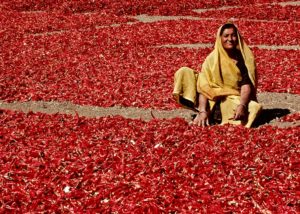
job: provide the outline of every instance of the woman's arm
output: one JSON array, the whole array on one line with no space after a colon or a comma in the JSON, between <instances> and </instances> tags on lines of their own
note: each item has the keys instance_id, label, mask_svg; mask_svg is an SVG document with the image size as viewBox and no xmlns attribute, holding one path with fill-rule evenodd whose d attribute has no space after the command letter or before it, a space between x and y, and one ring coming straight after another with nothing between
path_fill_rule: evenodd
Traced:
<instances>
[{"instance_id":1,"label":"woman's arm","mask_svg":"<svg viewBox=\"0 0 300 214\"><path fill-rule=\"evenodd\" d=\"M198 112L196 117L193 122L193 124L201 126L205 127L203 126L209 125L209 112L207 110L208 100L204 95L200 94L199 95L199 99L198 97L199 103L198 108L199 112Z\"/></svg>"},{"instance_id":2,"label":"woman's arm","mask_svg":"<svg viewBox=\"0 0 300 214\"><path fill-rule=\"evenodd\" d=\"M238 105L234 115L232 119L235 120L240 120L246 117L247 115L248 105L250 101L251 93L251 86L250 84L246 84L241 86L241 95L240 104Z\"/></svg>"}]
</instances>

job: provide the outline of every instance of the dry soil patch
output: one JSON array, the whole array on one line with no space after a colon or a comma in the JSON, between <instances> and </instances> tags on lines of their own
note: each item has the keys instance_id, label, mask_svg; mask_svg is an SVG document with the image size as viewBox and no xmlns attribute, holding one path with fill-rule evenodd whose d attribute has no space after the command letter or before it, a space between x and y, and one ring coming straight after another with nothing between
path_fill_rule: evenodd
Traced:
<instances>
[{"instance_id":1,"label":"dry soil patch","mask_svg":"<svg viewBox=\"0 0 300 214\"><path fill-rule=\"evenodd\" d=\"M58 113L63 114L77 115L89 118L107 117L119 115L126 118L137 119L148 121L155 118L161 119L182 118L189 122L191 121L194 114L194 112L190 110L181 108L172 110L142 109L144 108L127 107L117 106L106 108L97 106L77 105L70 102L50 102L38 101L18 102L8 103L0 100L0 109L4 109L17 111L21 111L26 113L31 112L39 112L49 114L54 114ZM259 102L262 103L264 108L259 125L266 125L266 124L283 127L292 126L300 126L300 121L292 122L280 122L279 118L292 113L300 112L300 96L298 95L282 93L260 93L258 96Z\"/></svg>"}]
</instances>

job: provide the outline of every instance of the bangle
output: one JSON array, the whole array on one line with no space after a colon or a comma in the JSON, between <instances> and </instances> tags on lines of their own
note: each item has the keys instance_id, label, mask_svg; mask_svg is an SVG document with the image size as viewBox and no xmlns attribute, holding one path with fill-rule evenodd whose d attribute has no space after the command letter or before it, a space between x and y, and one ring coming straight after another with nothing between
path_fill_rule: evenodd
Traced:
<instances>
[{"instance_id":1,"label":"bangle","mask_svg":"<svg viewBox=\"0 0 300 214\"><path fill-rule=\"evenodd\" d=\"M202 113L206 113L207 114L209 112L205 111L200 111L197 113L201 114Z\"/></svg>"},{"instance_id":2,"label":"bangle","mask_svg":"<svg viewBox=\"0 0 300 214\"><path fill-rule=\"evenodd\" d=\"M248 107L244 104L240 104L237 106L244 106L242 107L246 108Z\"/></svg>"}]
</instances>

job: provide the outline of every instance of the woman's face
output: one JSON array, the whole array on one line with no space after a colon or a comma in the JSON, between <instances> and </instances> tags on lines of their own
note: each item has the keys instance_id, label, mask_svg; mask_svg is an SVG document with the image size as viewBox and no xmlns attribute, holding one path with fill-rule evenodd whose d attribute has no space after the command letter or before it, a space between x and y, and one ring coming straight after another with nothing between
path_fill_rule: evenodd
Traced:
<instances>
[{"instance_id":1,"label":"woman's face","mask_svg":"<svg viewBox=\"0 0 300 214\"><path fill-rule=\"evenodd\" d=\"M236 30L235 32L234 28L226 28L228 29L224 29L223 34L222 32L221 39L222 45L225 50L229 50L229 51L236 48L237 44L238 44L238 40Z\"/></svg>"}]
</instances>

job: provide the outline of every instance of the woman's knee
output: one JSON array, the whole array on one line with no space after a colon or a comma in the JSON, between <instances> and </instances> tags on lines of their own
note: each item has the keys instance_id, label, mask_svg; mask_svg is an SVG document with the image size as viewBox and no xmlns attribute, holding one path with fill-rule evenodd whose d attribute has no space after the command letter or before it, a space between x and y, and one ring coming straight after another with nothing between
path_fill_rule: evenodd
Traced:
<instances>
[{"instance_id":1,"label":"woman's knee","mask_svg":"<svg viewBox=\"0 0 300 214\"><path fill-rule=\"evenodd\" d=\"M182 67L175 72L177 73L193 73L194 74L195 73L194 70L188 67Z\"/></svg>"},{"instance_id":2,"label":"woman's knee","mask_svg":"<svg viewBox=\"0 0 300 214\"><path fill-rule=\"evenodd\" d=\"M192 69L188 67L182 67L178 70L177 70L174 76L175 76L175 79L195 79L196 75L196 72Z\"/></svg>"}]
</instances>

